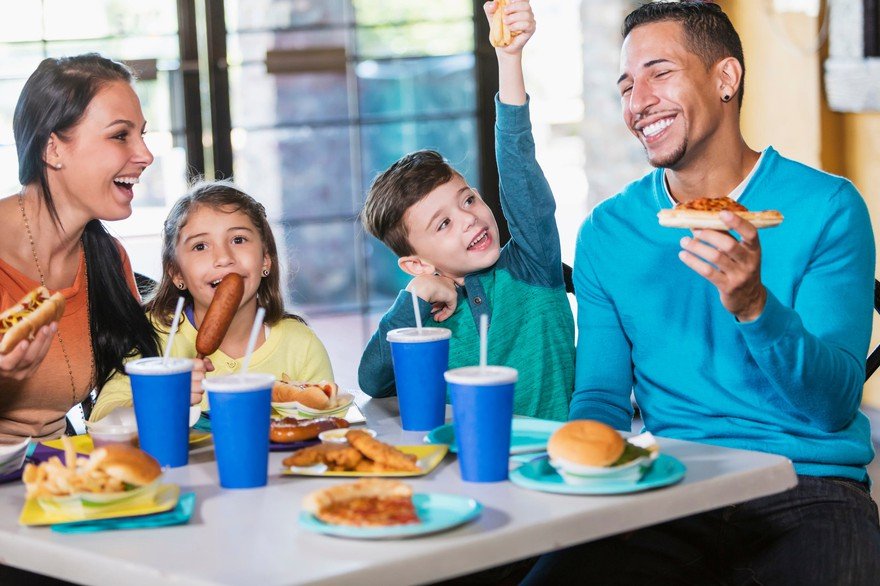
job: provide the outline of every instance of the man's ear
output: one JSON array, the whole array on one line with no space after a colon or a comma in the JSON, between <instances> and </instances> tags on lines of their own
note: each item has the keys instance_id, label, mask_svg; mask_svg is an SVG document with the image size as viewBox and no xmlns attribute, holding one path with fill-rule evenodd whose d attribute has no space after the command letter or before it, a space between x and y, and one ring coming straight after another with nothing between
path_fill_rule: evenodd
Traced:
<instances>
[{"instance_id":1,"label":"man's ear","mask_svg":"<svg viewBox=\"0 0 880 586\"><path fill-rule=\"evenodd\" d=\"M427 262L416 255L409 255L411 256L400 257L398 260L398 266L406 273L414 277L427 274L428 275L434 274L436 268L432 264Z\"/></svg>"},{"instance_id":2,"label":"man's ear","mask_svg":"<svg viewBox=\"0 0 880 586\"><path fill-rule=\"evenodd\" d=\"M720 93L720 97L729 96L727 101L730 101L740 90L743 73L742 67L739 61L733 57L728 57L718 62L716 69L718 76L718 89Z\"/></svg>"}]
</instances>

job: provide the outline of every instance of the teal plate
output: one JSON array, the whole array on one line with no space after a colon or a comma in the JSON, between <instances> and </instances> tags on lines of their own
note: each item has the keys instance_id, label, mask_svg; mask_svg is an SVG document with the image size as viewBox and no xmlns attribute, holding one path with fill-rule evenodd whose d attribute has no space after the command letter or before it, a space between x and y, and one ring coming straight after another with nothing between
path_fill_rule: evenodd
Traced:
<instances>
[{"instance_id":1,"label":"teal plate","mask_svg":"<svg viewBox=\"0 0 880 586\"><path fill-rule=\"evenodd\" d=\"M568 485L550 464L547 457L542 457L525 464L510 472L509 477L510 481L525 488L551 493L586 495L607 495L632 493L670 485L680 481L685 476L686 466L673 456L660 454L648 473L637 482L607 481L598 481L584 485Z\"/></svg>"},{"instance_id":2,"label":"teal plate","mask_svg":"<svg viewBox=\"0 0 880 586\"><path fill-rule=\"evenodd\" d=\"M519 454L546 450L547 444L552 433L565 423L539 419L517 418L512 421L511 454ZM425 438L426 443L443 444L448 444L450 452L457 452L453 424L447 424L430 431Z\"/></svg>"},{"instance_id":3,"label":"teal plate","mask_svg":"<svg viewBox=\"0 0 880 586\"><path fill-rule=\"evenodd\" d=\"M447 530L468 522L479 516L483 506L474 499L457 495L430 493L413 494L413 503L421 522L417 524L399 525L383 527L360 527L328 524L319 520L313 515L304 511L300 513L299 525L308 530L333 536L360 539L396 539L422 536Z\"/></svg>"}]
</instances>

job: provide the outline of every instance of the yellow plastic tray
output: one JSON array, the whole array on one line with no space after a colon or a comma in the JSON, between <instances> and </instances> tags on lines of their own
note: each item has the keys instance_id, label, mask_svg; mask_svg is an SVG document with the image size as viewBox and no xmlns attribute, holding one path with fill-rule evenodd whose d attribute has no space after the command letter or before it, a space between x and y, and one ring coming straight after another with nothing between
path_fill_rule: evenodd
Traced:
<instances>
[{"instance_id":1,"label":"yellow plastic tray","mask_svg":"<svg viewBox=\"0 0 880 586\"><path fill-rule=\"evenodd\" d=\"M78 454L84 455L88 455L95 449L91 438L88 434L84 435L70 436L73 442L74 448ZM189 445L192 446L203 442L212 437L211 433L192 430L190 430ZM59 439L42 442L45 445L54 448L64 450L62 441Z\"/></svg>"},{"instance_id":2,"label":"yellow plastic tray","mask_svg":"<svg viewBox=\"0 0 880 586\"><path fill-rule=\"evenodd\" d=\"M33 497L26 500L19 519L19 524L27 526L56 524L87 520L93 520L147 515L167 511L176 506L180 492L179 486L174 484L165 484L160 486L152 502L132 502L104 507L90 507L81 515L73 515L57 511L46 511Z\"/></svg>"}]
</instances>

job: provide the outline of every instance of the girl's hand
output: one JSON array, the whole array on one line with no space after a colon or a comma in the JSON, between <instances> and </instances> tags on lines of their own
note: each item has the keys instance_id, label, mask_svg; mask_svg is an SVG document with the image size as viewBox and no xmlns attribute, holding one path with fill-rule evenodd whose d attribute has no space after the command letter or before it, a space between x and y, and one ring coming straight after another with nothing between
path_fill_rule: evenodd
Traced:
<instances>
[{"instance_id":1,"label":"girl's hand","mask_svg":"<svg viewBox=\"0 0 880 586\"><path fill-rule=\"evenodd\" d=\"M200 403L204 394L204 390L202 386L202 382L205 378L205 373L214 371L213 364L208 357L203 359L193 359L193 364L191 388L191 405L196 405Z\"/></svg>"},{"instance_id":2,"label":"girl's hand","mask_svg":"<svg viewBox=\"0 0 880 586\"><path fill-rule=\"evenodd\" d=\"M10 352L4 355L0 355L0 381L14 380L21 381L30 377L36 372L49 350L53 337L57 331L57 323L52 323L39 329L33 340L25 340L21 342Z\"/></svg>"}]
</instances>

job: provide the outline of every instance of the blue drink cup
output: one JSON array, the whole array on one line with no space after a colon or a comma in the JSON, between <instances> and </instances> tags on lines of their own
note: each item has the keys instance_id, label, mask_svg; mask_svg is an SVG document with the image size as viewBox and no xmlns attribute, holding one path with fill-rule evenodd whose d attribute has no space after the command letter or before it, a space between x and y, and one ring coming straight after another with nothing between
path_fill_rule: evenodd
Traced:
<instances>
[{"instance_id":1,"label":"blue drink cup","mask_svg":"<svg viewBox=\"0 0 880 586\"><path fill-rule=\"evenodd\" d=\"M472 482L495 482L507 480L513 410L514 387L518 377L517 369L501 366L467 367L450 370L445 373L452 402L454 431L458 448L458 458L462 480Z\"/></svg>"},{"instance_id":2,"label":"blue drink cup","mask_svg":"<svg viewBox=\"0 0 880 586\"><path fill-rule=\"evenodd\" d=\"M265 486L267 481L269 450L269 431L271 411L271 390L276 378L268 374L249 373L206 378L203 382L211 407L211 424L220 484L223 488L251 488Z\"/></svg>"},{"instance_id":3,"label":"blue drink cup","mask_svg":"<svg viewBox=\"0 0 880 586\"><path fill-rule=\"evenodd\" d=\"M154 457L162 467L178 467L188 464L189 440L189 425L192 361L188 359L152 357L135 360L126 364L126 372L130 377L139 444L142 449Z\"/></svg>"},{"instance_id":4,"label":"blue drink cup","mask_svg":"<svg viewBox=\"0 0 880 586\"><path fill-rule=\"evenodd\" d=\"M444 328L426 328L402 328L389 331L387 337L391 347L392 357L402 428L408 431L427 431L443 425L445 421L446 387L442 374L448 369L449 349L451 331Z\"/></svg>"}]
</instances>

